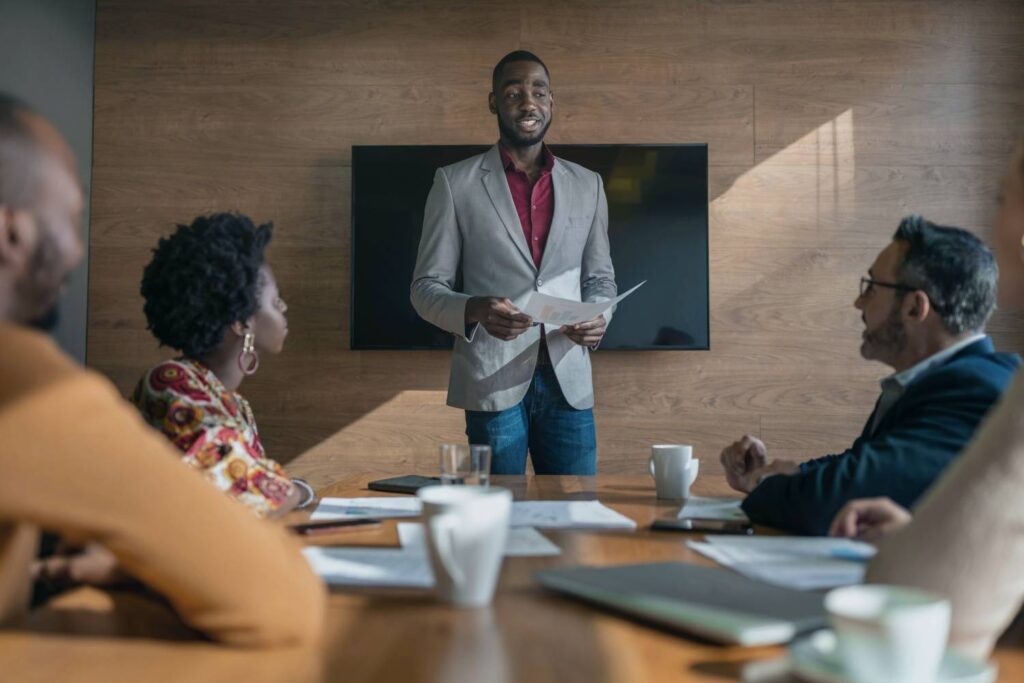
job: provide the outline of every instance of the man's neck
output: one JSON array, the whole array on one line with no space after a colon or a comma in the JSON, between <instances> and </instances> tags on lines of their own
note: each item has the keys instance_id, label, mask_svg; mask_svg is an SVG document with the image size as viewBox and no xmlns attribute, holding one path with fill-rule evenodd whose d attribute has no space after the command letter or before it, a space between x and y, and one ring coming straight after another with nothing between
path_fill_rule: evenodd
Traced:
<instances>
[{"instance_id":1,"label":"man's neck","mask_svg":"<svg viewBox=\"0 0 1024 683\"><path fill-rule=\"evenodd\" d=\"M952 346L981 333L977 331L969 331L958 335L940 334L927 338L923 338L914 342L908 341L907 346L893 365L894 371L900 373L920 363Z\"/></svg>"},{"instance_id":2,"label":"man's neck","mask_svg":"<svg viewBox=\"0 0 1024 683\"><path fill-rule=\"evenodd\" d=\"M500 143L507 154L511 157L517 168L531 176L539 173L542 165L542 161L543 143L541 142L526 147L514 145L503 137Z\"/></svg>"}]
</instances>

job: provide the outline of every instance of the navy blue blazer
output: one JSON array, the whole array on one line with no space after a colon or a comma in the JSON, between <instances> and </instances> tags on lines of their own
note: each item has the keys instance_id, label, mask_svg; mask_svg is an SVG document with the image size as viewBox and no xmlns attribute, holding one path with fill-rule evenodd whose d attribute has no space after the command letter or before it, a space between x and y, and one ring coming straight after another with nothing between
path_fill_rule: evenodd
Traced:
<instances>
[{"instance_id":1,"label":"navy blue blazer","mask_svg":"<svg viewBox=\"0 0 1024 683\"><path fill-rule=\"evenodd\" d=\"M991 340L986 337L962 349L945 362L927 370L913 380L881 420L873 434L868 434L875 412L869 417L862 433L847 451L802 463L797 474L769 476L749 494L741 506L754 523L801 534L826 535L834 517L846 502L857 498L886 496L909 509L968 443L985 416L1007 387L1021 360L1017 354L995 353Z\"/></svg>"}]
</instances>

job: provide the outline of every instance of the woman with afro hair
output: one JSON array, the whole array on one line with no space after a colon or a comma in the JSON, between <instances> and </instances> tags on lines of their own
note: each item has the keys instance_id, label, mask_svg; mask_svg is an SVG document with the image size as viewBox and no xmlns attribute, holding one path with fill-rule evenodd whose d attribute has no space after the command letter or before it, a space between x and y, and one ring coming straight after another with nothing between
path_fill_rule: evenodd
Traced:
<instances>
[{"instance_id":1,"label":"woman with afro hair","mask_svg":"<svg viewBox=\"0 0 1024 683\"><path fill-rule=\"evenodd\" d=\"M312 490L302 481L289 479L279 464L267 457L260 440L250 404L236 391L244 379L258 370L261 354L279 354L287 335L286 305L263 255L272 235L272 224L255 225L248 217L234 212L197 217L190 225L179 225L174 234L160 240L144 272L141 287L148 327L161 344L180 351L180 357L160 363L145 373L131 398L149 424L160 431L182 452L185 463L201 471L210 482L263 516L278 516L313 498Z\"/></svg>"}]
</instances>

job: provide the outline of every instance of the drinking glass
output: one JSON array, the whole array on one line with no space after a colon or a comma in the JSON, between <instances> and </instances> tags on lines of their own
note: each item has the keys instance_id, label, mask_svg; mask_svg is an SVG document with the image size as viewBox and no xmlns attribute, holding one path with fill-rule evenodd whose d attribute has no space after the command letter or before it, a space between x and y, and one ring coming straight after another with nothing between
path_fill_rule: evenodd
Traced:
<instances>
[{"instance_id":1,"label":"drinking glass","mask_svg":"<svg viewBox=\"0 0 1024 683\"><path fill-rule=\"evenodd\" d=\"M440 445L440 460L441 480L443 485L478 485L484 487L488 487L491 462L491 449L488 445L444 444Z\"/></svg>"}]
</instances>

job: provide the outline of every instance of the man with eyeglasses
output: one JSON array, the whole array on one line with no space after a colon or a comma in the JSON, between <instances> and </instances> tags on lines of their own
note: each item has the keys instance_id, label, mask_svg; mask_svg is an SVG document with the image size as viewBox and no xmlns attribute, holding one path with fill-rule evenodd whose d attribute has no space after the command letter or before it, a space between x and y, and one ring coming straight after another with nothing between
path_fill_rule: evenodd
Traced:
<instances>
[{"instance_id":1,"label":"man with eyeglasses","mask_svg":"<svg viewBox=\"0 0 1024 683\"><path fill-rule=\"evenodd\" d=\"M881 381L882 392L859 438L844 452L803 462L769 460L765 443L748 434L722 451L721 460L731 487L748 494L742 506L753 522L797 533L824 535L838 510L850 499L886 496L909 508L965 446L988 411L1004 391L1021 360L1014 354L996 353L983 328L994 308L997 270L991 251L977 238L964 230L935 225L916 215L904 218L892 239L861 280L859 294L853 305L861 312L865 328L862 334L861 356L891 366L895 372Z\"/></svg>"}]
</instances>

